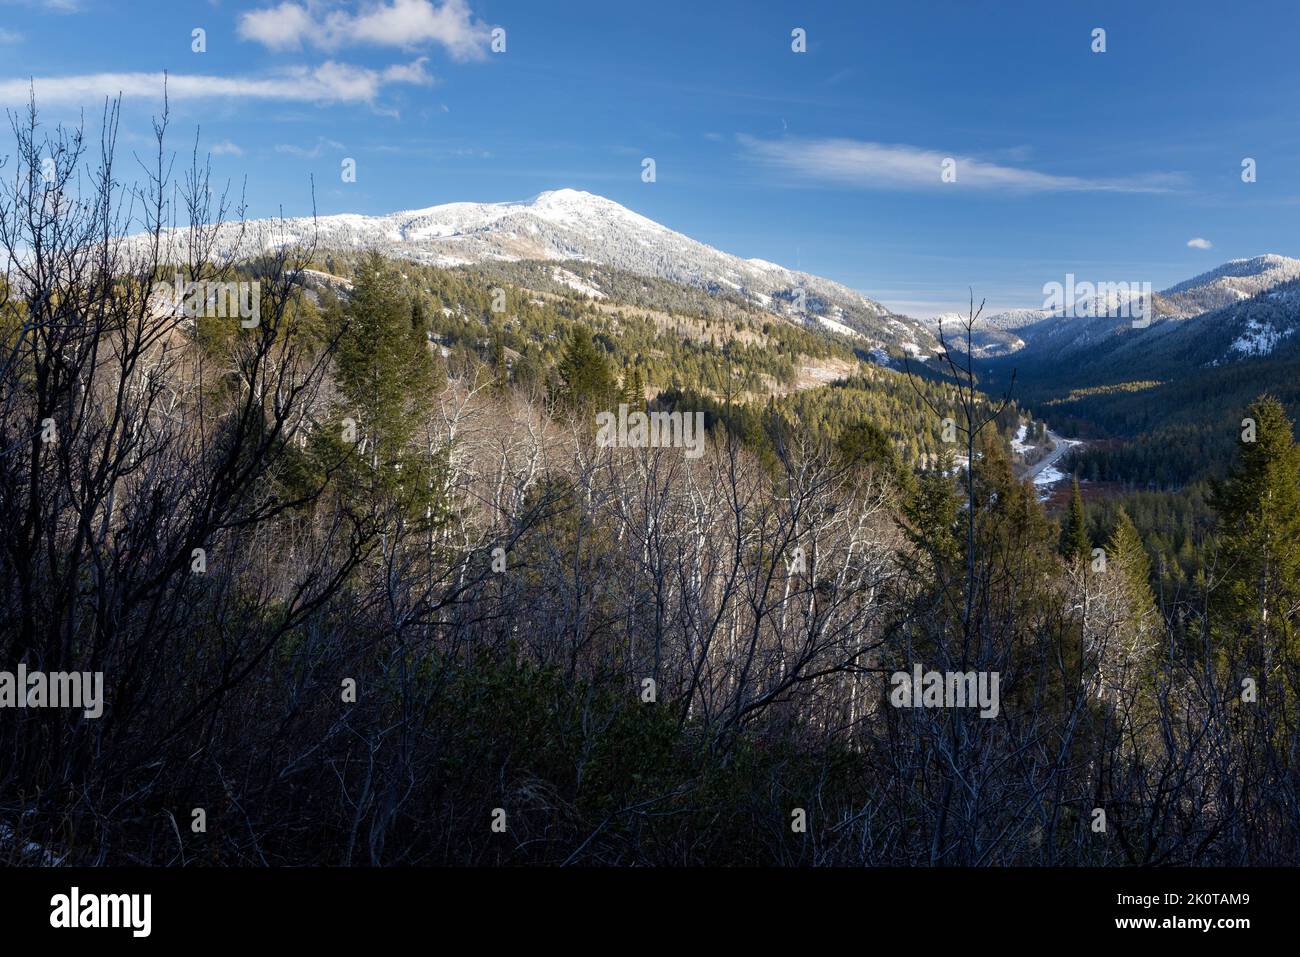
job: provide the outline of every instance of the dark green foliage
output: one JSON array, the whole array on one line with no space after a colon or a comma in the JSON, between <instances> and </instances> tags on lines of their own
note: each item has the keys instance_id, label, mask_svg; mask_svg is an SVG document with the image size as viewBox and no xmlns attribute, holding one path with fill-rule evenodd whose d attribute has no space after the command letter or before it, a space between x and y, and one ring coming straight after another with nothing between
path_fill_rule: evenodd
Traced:
<instances>
[{"instance_id":1,"label":"dark green foliage","mask_svg":"<svg viewBox=\"0 0 1300 957\"><path fill-rule=\"evenodd\" d=\"M353 291L340 317L341 329L336 363L339 388L348 402L342 408L354 410L361 429L361 440L377 463L392 463L415 434L432 395L433 365L423 330L413 323L422 322L422 309L414 308L396 267L373 252L359 264Z\"/></svg>"},{"instance_id":2,"label":"dark green foliage","mask_svg":"<svg viewBox=\"0 0 1300 957\"><path fill-rule=\"evenodd\" d=\"M1300 450L1295 443L1292 423L1279 401L1266 395L1251 405L1247 416L1254 421L1254 433L1239 443L1238 462L1226 480L1215 487L1213 504L1220 517L1221 575L1212 592L1217 650L1263 680L1282 663L1300 663L1300 648L1297 644L1297 619L1300 614Z\"/></svg>"},{"instance_id":3,"label":"dark green foliage","mask_svg":"<svg viewBox=\"0 0 1300 957\"><path fill-rule=\"evenodd\" d=\"M569 410L607 409L617 394L616 384L604 353L595 344L589 332L581 326L575 326L571 331L565 349L557 365L561 385L557 392L558 401Z\"/></svg>"},{"instance_id":4,"label":"dark green foliage","mask_svg":"<svg viewBox=\"0 0 1300 957\"><path fill-rule=\"evenodd\" d=\"M897 449L883 430L872 421L864 420L850 425L840 432L835 444L836 452L845 467L871 470L897 483L903 481L906 472L903 467Z\"/></svg>"},{"instance_id":5,"label":"dark green foliage","mask_svg":"<svg viewBox=\"0 0 1300 957\"><path fill-rule=\"evenodd\" d=\"M1086 563L1090 558L1092 547L1088 534L1084 508L1078 481L1076 478L1072 484L1071 495L1067 515L1061 532L1060 553L1069 561Z\"/></svg>"}]
</instances>

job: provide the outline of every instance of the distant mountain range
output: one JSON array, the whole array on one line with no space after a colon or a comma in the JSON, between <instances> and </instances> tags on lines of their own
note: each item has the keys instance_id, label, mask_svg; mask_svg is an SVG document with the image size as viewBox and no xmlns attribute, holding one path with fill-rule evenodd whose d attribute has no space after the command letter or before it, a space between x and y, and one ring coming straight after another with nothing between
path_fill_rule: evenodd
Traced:
<instances>
[{"instance_id":1,"label":"distant mountain range","mask_svg":"<svg viewBox=\"0 0 1300 957\"><path fill-rule=\"evenodd\" d=\"M1075 369L1101 366L1125 360L1156 365L1173 362L1183 365L1210 366L1269 354L1289 340L1300 323L1296 291L1300 276L1300 260L1273 254L1231 261L1151 296L1149 324L1134 323L1132 316L1118 314L1118 301L1096 302L1080 316L1040 309L1018 309L981 318L971 350L981 359L1013 358L1018 363L1060 363Z\"/></svg>"},{"instance_id":2,"label":"distant mountain range","mask_svg":"<svg viewBox=\"0 0 1300 957\"><path fill-rule=\"evenodd\" d=\"M849 337L884 362L887 353L929 356L937 350L941 322L952 349L958 314L921 320L895 313L877 301L831 280L755 258L745 259L711 247L600 196L573 189L557 189L520 202L453 203L377 216L349 214L225 225L219 233L217 247L240 243L243 254L287 242L315 243L318 250L375 249L390 256L446 267L516 262L547 262L551 280L598 300L610 291L600 287L600 271L567 269L575 262L663 280L743 301L783 319ZM1129 317L1113 315L1132 293L1105 291L1089 301L1082 316L1026 307L981 318L972 348L977 358L1029 364L1067 364L1075 371L1118 363L1212 366L1267 354L1300 340L1294 333L1300 325L1300 260L1272 254L1232 261L1151 296L1149 325L1136 328Z\"/></svg>"}]
</instances>

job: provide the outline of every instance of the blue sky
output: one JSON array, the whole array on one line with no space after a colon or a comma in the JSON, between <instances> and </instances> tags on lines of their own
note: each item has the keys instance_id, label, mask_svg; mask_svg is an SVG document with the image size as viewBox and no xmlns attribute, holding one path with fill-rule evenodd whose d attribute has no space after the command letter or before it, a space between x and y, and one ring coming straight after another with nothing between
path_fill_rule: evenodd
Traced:
<instances>
[{"instance_id":1,"label":"blue sky","mask_svg":"<svg viewBox=\"0 0 1300 957\"><path fill-rule=\"evenodd\" d=\"M31 77L46 120L97 119L106 93L125 92L124 151L144 149L164 70L171 76L173 148L186 150L196 128L219 176L246 183L251 215L307 213L313 175L318 212L382 213L449 202L523 199L550 188L571 187L599 193L713 246L835 278L906 313L923 316L964 304L969 285L994 308L1042 305L1042 285L1074 273L1079 280L1144 282L1162 288L1231 259L1273 252L1300 257L1300 6L1291 0L1102 2L672 2L433 0L155 2L151 0L0 0L0 107L22 106ZM340 181L343 158L356 159L356 183ZM941 182L941 162L956 160L956 182ZM1255 159L1258 180L1242 182L1242 160ZM792 51L793 29L806 30L807 52ZM645 157L656 160L656 182L641 181ZM505 30L505 52L490 50L494 27ZM195 28L206 30L206 53L192 52ZM1092 52L1094 28L1105 29L1106 52ZM12 152L8 130L0 135L0 156Z\"/></svg>"}]
</instances>

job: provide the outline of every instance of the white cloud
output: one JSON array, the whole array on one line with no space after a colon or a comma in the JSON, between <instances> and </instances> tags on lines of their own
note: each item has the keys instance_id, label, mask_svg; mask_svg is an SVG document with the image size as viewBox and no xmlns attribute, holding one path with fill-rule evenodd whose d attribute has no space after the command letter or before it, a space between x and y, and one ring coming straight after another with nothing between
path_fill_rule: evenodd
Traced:
<instances>
[{"instance_id":1,"label":"white cloud","mask_svg":"<svg viewBox=\"0 0 1300 957\"><path fill-rule=\"evenodd\" d=\"M846 139L787 139L768 141L742 135L738 138L753 158L769 166L806 179L865 189L903 189L958 188L1031 192L1088 191L1167 192L1181 183L1181 177L1173 173L1117 179L1097 179L1055 175L909 145L887 144ZM956 182L944 182L940 175L946 160L955 160Z\"/></svg>"},{"instance_id":2,"label":"white cloud","mask_svg":"<svg viewBox=\"0 0 1300 957\"><path fill-rule=\"evenodd\" d=\"M366 5L356 13L336 9L327 12L309 3L283 2L276 6L244 13L238 20L239 36L277 50L295 50L307 45L331 51L352 45L387 46L410 50L432 43L442 45L455 60L483 58L490 36L489 27L473 16L466 0L445 0L440 4L425 0L381 0Z\"/></svg>"},{"instance_id":3,"label":"white cloud","mask_svg":"<svg viewBox=\"0 0 1300 957\"><path fill-rule=\"evenodd\" d=\"M22 38L22 34L2 28L0 28L0 44L10 44L19 42Z\"/></svg>"},{"instance_id":4,"label":"white cloud","mask_svg":"<svg viewBox=\"0 0 1300 957\"><path fill-rule=\"evenodd\" d=\"M1208 240L1199 237L1191 239L1187 243L1187 247L1204 250L1212 248L1212 243Z\"/></svg>"},{"instance_id":5,"label":"white cloud","mask_svg":"<svg viewBox=\"0 0 1300 957\"><path fill-rule=\"evenodd\" d=\"M372 103L386 85L398 83L431 83L433 78L423 71L423 61L379 71L331 61L315 67L294 67L266 76L222 76L187 74L139 73L105 73L36 78L32 80L38 105L60 104L87 105L121 93L124 98L161 99L165 82L168 96L176 101L216 98L237 98L325 103ZM21 105L28 101L29 79L0 80L0 105Z\"/></svg>"},{"instance_id":6,"label":"white cloud","mask_svg":"<svg viewBox=\"0 0 1300 957\"><path fill-rule=\"evenodd\" d=\"M239 35L273 49L296 49L301 47L303 37L314 31L315 23L306 8L295 3L286 2L272 8L244 13L239 17L238 28Z\"/></svg>"},{"instance_id":7,"label":"white cloud","mask_svg":"<svg viewBox=\"0 0 1300 957\"><path fill-rule=\"evenodd\" d=\"M422 57L408 64L400 64L387 67L383 72L383 79L390 83L404 83L416 85L430 85L434 79L424 70L427 59Z\"/></svg>"},{"instance_id":8,"label":"white cloud","mask_svg":"<svg viewBox=\"0 0 1300 957\"><path fill-rule=\"evenodd\" d=\"M228 140L224 140L213 145L209 151L213 156L225 155L243 156L243 150L236 144Z\"/></svg>"}]
</instances>

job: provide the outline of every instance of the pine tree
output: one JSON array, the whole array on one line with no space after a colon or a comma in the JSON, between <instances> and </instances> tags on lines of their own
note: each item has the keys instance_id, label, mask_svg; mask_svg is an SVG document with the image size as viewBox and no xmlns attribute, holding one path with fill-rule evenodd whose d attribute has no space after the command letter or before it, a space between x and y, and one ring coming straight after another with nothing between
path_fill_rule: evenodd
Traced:
<instances>
[{"instance_id":1,"label":"pine tree","mask_svg":"<svg viewBox=\"0 0 1300 957\"><path fill-rule=\"evenodd\" d=\"M891 479L898 477L902 471L895 448L887 435L872 421L863 419L842 429L836 443L836 451L842 463L850 467L871 468L884 477Z\"/></svg>"},{"instance_id":2,"label":"pine tree","mask_svg":"<svg viewBox=\"0 0 1300 957\"><path fill-rule=\"evenodd\" d=\"M644 385L639 366L632 365L625 371L623 388L620 397L620 401L627 404L632 411L639 411L644 410L645 402Z\"/></svg>"},{"instance_id":3,"label":"pine tree","mask_svg":"<svg viewBox=\"0 0 1300 957\"><path fill-rule=\"evenodd\" d=\"M1104 597L1111 599L1110 618L1102 665L1105 674L1114 687L1128 687L1133 676L1141 677L1143 687L1150 688L1152 665L1159 647L1162 623L1150 585L1150 562L1139 533L1122 506L1106 546L1106 562L1102 588Z\"/></svg>"},{"instance_id":4,"label":"pine tree","mask_svg":"<svg viewBox=\"0 0 1300 957\"><path fill-rule=\"evenodd\" d=\"M1251 405L1248 414L1254 425L1254 435L1238 443L1238 462L1225 482L1216 484L1211 501L1219 517L1222 551L1219 564L1225 572L1212 591L1211 623L1220 659L1236 666L1263 686L1276 667L1300 661L1296 631L1300 605L1300 452L1293 438L1293 425L1279 401L1265 394Z\"/></svg>"},{"instance_id":5,"label":"pine tree","mask_svg":"<svg viewBox=\"0 0 1300 957\"><path fill-rule=\"evenodd\" d=\"M617 395L616 382L603 355L596 346L588 330L580 325L575 325L557 368L562 381L559 397L562 404L571 409L592 406L599 408L606 408Z\"/></svg>"},{"instance_id":6,"label":"pine tree","mask_svg":"<svg viewBox=\"0 0 1300 957\"><path fill-rule=\"evenodd\" d=\"M1068 561L1087 562L1091 554L1091 543L1088 536L1084 508L1078 481L1076 478L1072 484L1071 496L1065 523L1063 527L1060 547L1061 553Z\"/></svg>"},{"instance_id":7,"label":"pine tree","mask_svg":"<svg viewBox=\"0 0 1300 957\"><path fill-rule=\"evenodd\" d=\"M414 517L431 517L443 507L435 502L442 486L437 476L445 469L445 451L423 447L419 441L430 416L438 366L429 347L425 330L417 327L418 317L396 268L373 251L365 256L357 268L352 294L344 309L336 359L336 378L343 400L338 404L337 418L356 420L356 455L350 467L357 471L351 480L357 488L368 488L382 499L392 496Z\"/></svg>"},{"instance_id":8,"label":"pine tree","mask_svg":"<svg viewBox=\"0 0 1300 957\"><path fill-rule=\"evenodd\" d=\"M509 363L507 359L505 343L500 333L496 333L491 340L490 349L490 364L493 371L494 383L494 389L499 394L503 394L509 389L510 373Z\"/></svg>"},{"instance_id":9,"label":"pine tree","mask_svg":"<svg viewBox=\"0 0 1300 957\"><path fill-rule=\"evenodd\" d=\"M346 323L341 334L337 354L337 380L349 408L358 419L368 448L380 460L394 460L419 427L433 388L433 364L423 331L414 328L412 309L397 270L377 253L367 253L358 267L352 295L344 311Z\"/></svg>"},{"instance_id":10,"label":"pine tree","mask_svg":"<svg viewBox=\"0 0 1300 957\"><path fill-rule=\"evenodd\" d=\"M957 522L960 512L960 504L954 483L942 470L928 470L918 478L903 505L906 532L919 552L929 554L937 569L936 578L942 578L960 559L962 544L957 535ZM915 560L905 554L900 556L905 565L915 567Z\"/></svg>"},{"instance_id":11,"label":"pine tree","mask_svg":"<svg viewBox=\"0 0 1300 957\"><path fill-rule=\"evenodd\" d=\"M1120 506L1115 526L1107 543L1106 555L1108 568L1114 568L1121 578L1124 595L1128 601L1145 613L1148 609L1154 611L1155 601L1150 585L1150 562L1141 538L1126 510Z\"/></svg>"}]
</instances>

